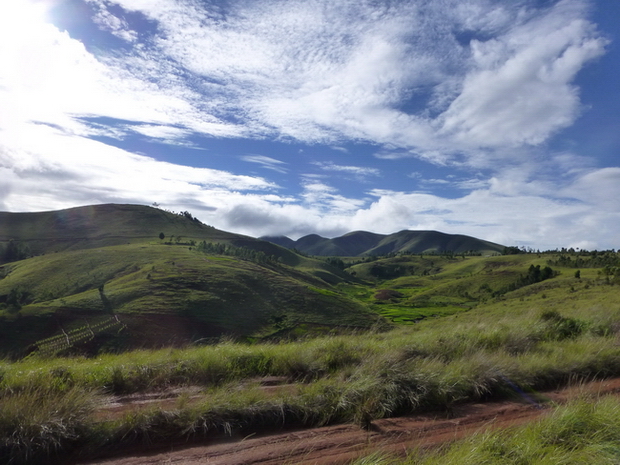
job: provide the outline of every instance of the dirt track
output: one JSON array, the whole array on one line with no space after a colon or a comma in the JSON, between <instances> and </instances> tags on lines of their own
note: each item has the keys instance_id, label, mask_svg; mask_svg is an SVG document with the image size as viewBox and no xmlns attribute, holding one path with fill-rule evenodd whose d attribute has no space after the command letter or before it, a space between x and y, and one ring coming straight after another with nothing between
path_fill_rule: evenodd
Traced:
<instances>
[{"instance_id":1,"label":"dirt track","mask_svg":"<svg viewBox=\"0 0 620 465\"><path fill-rule=\"evenodd\" d=\"M374 421L369 432L354 425L341 425L242 438L233 438L230 442L194 444L187 446L162 447L106 460L89 462L89 465L142 465L185 464L189 465L208 464L212 465L253 464L269 465L292 464L345 464L358 457L380 450L403 454L407 449L434 447L488 428L503 428L530 422L549 412L549 404L560 403L582 396L597 396L620 393L620 379L611 379L550 392L543 393L538 397L545 399L544 404L538 404L526 397L519 401L511 401L463 404L454 408L449 418L444 414L426 414Z\"/></svg>"}]
</instances>

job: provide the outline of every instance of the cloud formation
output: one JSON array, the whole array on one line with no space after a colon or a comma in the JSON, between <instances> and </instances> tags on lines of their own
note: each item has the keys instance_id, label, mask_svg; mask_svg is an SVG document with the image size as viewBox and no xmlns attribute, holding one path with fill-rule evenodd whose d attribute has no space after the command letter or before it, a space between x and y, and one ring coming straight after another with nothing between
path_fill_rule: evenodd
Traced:
<instances>
[{"instance_id":1,"label":"cloud formation","mask_svg":"<svg viewBox=\"0 0 620 465\"><path fill-rule=\"evenodd\" d=\"M363 202L338 196L334 189L319 182L308 185L304 204L265 202L259 196L243 200L243 204L221 209L218 214L219 224L257 235L288 235L294 238L313 232L329 237L340 235L353 230L367 230L386 234L405 229L418 230L436 230L457 234L467 234L504 244L546 249L561 247L578 247L588 249L613 246L618 237L615 227L620 222L620 213L614 204L620 173L619 169L584 170L564 183L559 191L558 184L538 181L518 172L508 171L490 179L479 180L475 189L454 199L421 192L406 192L371 189ZM240 211L251 212L252 224L241 224ZM341 208L325 207L326 203L333 200L338 202Z\"/></svg>"},{"instance_id":2,"label":"cloud formation","mask_svg":"<svg viewBox=\"0 0 620 465\"><path fill-rule=\"evenodd\" d=\"M396 3L268 0L249 3L234 1L224 7L217 3L189 1L90 0L96 24L129 44L126 48L93 56L83 45L48 24L34 34L26 28L10 31L16 47L7 48L1 60L19 72L7 84L12 91L31 95L26 117L36 117L35 103L56 94L55 115L37 115L45 121L76 126L75 115L103 116L141 123L164 124L218 137L265 136L287 137L313 143L357 139L423 152L430 161L455 151L501 148L523 144L538 144L574 121L580 110L578 91L572 82L582 66L603 53L607 42L586 18L587 3L579 0L563 0L539 10L523 2L513 3L483 0ZM154 23L151 31L138 31L137 14ZM37 57L25 66L19 56ZM148 40L138 42L139 33L149 34Z\"/></svg>"},{"instance_id":3,"label":"cloud formation","mask_svg":"<svg viewBox=\"0 0 620 465\"><path fill-rule=\"evenodd\" d=\"M327 172L342 173L352 175L359 179L363 179L369 176L380 176L380 170L376 168L345 165L339 165L332 162L315 162L315 165L319 167L322 170Z\"/></svg>"},{"instance_id":4,"label":"cloud formation","mask_svg":"<svg viewBox=\"0 0 620 465\"><path fill-rule=\"evenodd\" d=\"M79 39L49 23L45 1L5 0L0 4L0 43L0 73L0 208L13 211L40 210L103 202L159 203L173 210L191 209L208 224L252 235L287 234L294 237L312 232L333 236L356 228L387 233L402 229L431 229L469 234L504 243L538 246L610 246L616 239L619 168L599 168L579 154L543 150L550 137L575 123L583 109L575 77L585 66L604 54L608 41L589 19L589 0L530 1L478 0L393 1L269 0L216 2L205 0L85 0L91 11L88 20L101 35ZM309 155L304 166L295 165L302 155L292 150L285 156L249 150L233 154L235 169L214 169L185 166L140 153L129 143L137 140L171 148L196 147L199 137L306 144L340 152L331 159ZM386 176L392 164L402 163L402 177L421 170L409 161L460 170L457 177L424 174L409 177L410 187L397 186ZM287 192L277 181L259 176L238 174L238 160L299 185ZM353 143L373 147L374 158L344 147ZM338 179L359 183L362 195L352 195Z\"/></svg>"},{"instance_id":5,"label":"cloud formation","mask_svg":"<svg viewBox=\"0 0 620 465\"><path fill-rule=\"evenodd\" d=\"M602 54L606 41L598 36L593 25L582 19L583 6L576 2L562 1L543 14L529 18L528 12L523 13L527 18L503 34L485 41L472 40L470 44L472 67L464 77L460 93L440 116L441 126L440 133L453 138L464 147L492 147L519 146L523 144L535 145L545 141L552 133L573 123L580 110L578 89L571 83L584 64Z\"/></svg>"},{"instance_id":6,"label":"cloud formation","mask_svg":"<svg viewBox=\"0 0 620 465\"><path fill-rule=\"evenodd\" d=\"M211 211L217 198L227 195L234 199L234 192L261 192L266 194L277 189L276 185L261 178L233 174L220 170L190 167L156 160L147 156L134 154L87 138L67 134L47 125L38 125L28 130L28 140L3 134L2 145L0 152L0 175L5 191L3 205L5 209L17 211L26 210L44 210L70 207L76 204L108 202L173 205L177 207L186 203Z\"/></svg>"},{"instance_id":7,"label":"cloud formation","mask_svg":"<svg viewBox=\"0 0 620 465\"><path fill-rule=\"evenodd\" d=\"M607 42L586 18L586 1L564 0L538 9L525 2L443 0L434 2L336 2L325 0L266 0L254 2L198 2L190 0L89 0L95 24L126 42L124 49L92 54L81 44L49 24L36 31L14 28L9 39L18 46L6 49L1 61L17 70L5 85L13 95L29 96L23 117L86 130L75 116L105 116L137 123L138 132L144 123L172 126L182 138L189 131L220 137L285 137L315 144L357 139L412 150L428 160L440 162L453 151L495 150L522 144L540 144L556 131L571 124L580 112L578 90L572 83L576 74L586 63L601 55ZM139 16L151 22L150 30L140 30ZM33 57L26 66L19 56ZM41 114L53 107L56 114Z\"/></svg>"},{"instance_id":8,"label":"cloud formation","mask_svg":"<svg viewBox=\"0 0 620 465\"><path fill-rule=\"evenodd\" d=\"M244 161L260 165L264 168L282 173L286 173L288 170L282 165L286 165L286 163L280 160L274 159L274 158L262 155L245 155L240 158Z\"/></svg>"},{"instance_id":9,"label":"cloud formation","mask_svg":"<svg viewBox=\"0 0 620 465\"><path fill-rule=\"evenodd\" d=\"M578 70L603 53L607 42L586 18L587 3L579 0L564 0L538 9L526 2L507 2L483 0L391 3L387 2L335 2L324 0L306 0L215 3L187 1L89 0L97 9L97 18L114 34L130 35L129 24L110 13L113 7L144 16L158 26L149 43L135 48L129 56L106 59L106 63L133 80L145 75L173 90L171 94L188 103L195 91L209 97L183 112L188 128L214 135L268 135L315 143L357 139L414 150L428 160L442 162L446 154L484 149L494 150L526 144L538 145L556 131L570 125L581 111L577 89L572 83ZM197 84L188 86L186 75Z\"/></svg>"}]
</instances>

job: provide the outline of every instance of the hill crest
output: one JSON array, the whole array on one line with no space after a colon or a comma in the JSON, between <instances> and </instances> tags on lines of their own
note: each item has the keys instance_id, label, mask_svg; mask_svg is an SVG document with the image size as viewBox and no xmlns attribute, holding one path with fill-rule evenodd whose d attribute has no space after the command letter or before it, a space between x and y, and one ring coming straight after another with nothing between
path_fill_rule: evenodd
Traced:
<instances>
[{"instance_id":1,"label":"hill crest","mask_svg":"<svg viewBox=\"0 0 620 465\"><path fill-rule=\"evenodd\" d=\"M330 331L339 328L366 328L376 323L378 317L363 303L336 289L338 283L356 281L353 276L323 260L303 256L275 244L247 236L221 231L203 224L187 212L173 213L147 206L107 204L49 212L27 213L0 213L0 356L11 354L20 356L31 350L76 350L94 353L98 351L186 344L206 338L230 335L237 337L268 337L287 332Z\"/></svg>"},{"instance_id":2,"label":"hill crest","mask_svg":"<svg viewBox=\"0 0 620 465\"><path fill-rule=\"evenodd\" d=\"M181 238L217 242L251 238L242 235L221 231L201 223L187 212L174 213L148 206L125 204L100 204L52 211L16 213L12 212L0 212L0 244L15 240L27 245L33 255L45 253L124 244L129 241L160 240L161 233L167 241Z\"/></svg>"},{"instance_id":3,"label":"hill crest","mask_svg":"<svg viewBox=\"0 0 620 465\"><path fill-rule=\"evenodd\" d=\"M329 239L313 234L302 237L296 241L284 236L274 237L264 237L260 239L272 242L283 247L294 249L306 254L320 256L344 256L353 257L358 256L387 255L393 253L443 253L448 252L459 253L488 253L493 254L502 253L506 246L466 235L456 234L449 234L437 231L419 231L403 230L395 233L386 235L362 231L354 231L338 237Z\"/></svg>"}]
</instances>

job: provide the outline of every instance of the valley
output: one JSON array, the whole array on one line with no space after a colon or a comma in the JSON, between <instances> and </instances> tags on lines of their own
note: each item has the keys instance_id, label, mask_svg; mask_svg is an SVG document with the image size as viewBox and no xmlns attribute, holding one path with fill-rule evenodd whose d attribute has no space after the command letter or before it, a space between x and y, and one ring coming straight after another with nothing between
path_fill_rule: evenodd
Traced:
<instances>
[{"instance_id":1,"label":"valley","mask_svg":"<svg viewBox=\"0 0 620 465\"><path fill-rule=\"evenodd\" d=\"M171 213L149 207L103 205L68 211L28 214L16 220L0 213L0 277L0 462L35 463L45 456L50 463L81 463L101 461L112 453L129 456L157 444L174 446L185 442L202 446L241 438L259 449L276 434L311 436L332 427L354 438L353 455L331 444L330 455L342 455L342 463L480 463L481 455L467 459L461 441L443 449L436 461L424 452L424 439L395 456L377 431L428 414L445 426L473 405L480 406L481 420L497 416L492 407L508 401L517 411L537 411L531 405L540 404L553 413L550 421L533 414L513 431L516 437L536 428L556 429L562 420L567 434L558 442L544 433L536 446L546 454L579 453L585 432L573 425L620 412L618 401L595 398L568 402L542 399L551 391L620 377L620 255L614 251L528 251L505 247L502 252L437 250L391 252L385 255L313 256L265 241L221 231L199 223L188 213ZM609 428L613 421L602 420L591 427L599 433L594 464L613 452L618 437ZM239 463L244 460L229 450L220 463ZM457 436L465 441L501 439L468 437L477 427ZM207 458L213 448L195 452Z\"/></svg>"}]
</instances>

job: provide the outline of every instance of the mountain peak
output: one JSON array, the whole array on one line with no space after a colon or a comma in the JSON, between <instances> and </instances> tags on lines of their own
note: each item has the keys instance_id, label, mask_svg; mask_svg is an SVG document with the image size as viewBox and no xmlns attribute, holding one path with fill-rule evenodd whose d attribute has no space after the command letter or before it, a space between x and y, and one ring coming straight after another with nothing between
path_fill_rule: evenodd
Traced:
<instances>
[{"instance_id":1,"label":"mountain peak","mask_svg":"<svg viewBox=\"0 0 620 465\"><path fill-rule=\"evenodd\" d=\"M352 256L385 255L391 253L441 253L450 251L456 253L476 252L481 253L502 253L505 246L461 234L449 234L437 231L419 231L403 230L389 235L373 233L366 231L354 231L332 239L324 238L316 234L311 234L294 241L286 237L287 241L280 240L272 242L285 247L294 248L309 255L326 256ZM265 240L272 240L268 238L261 238Z\"/></svg>"}]
</instances>

